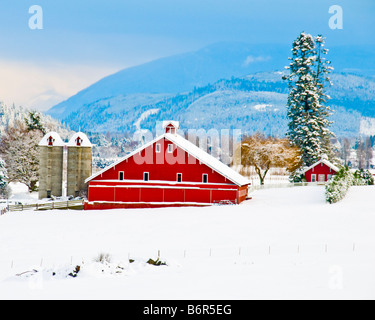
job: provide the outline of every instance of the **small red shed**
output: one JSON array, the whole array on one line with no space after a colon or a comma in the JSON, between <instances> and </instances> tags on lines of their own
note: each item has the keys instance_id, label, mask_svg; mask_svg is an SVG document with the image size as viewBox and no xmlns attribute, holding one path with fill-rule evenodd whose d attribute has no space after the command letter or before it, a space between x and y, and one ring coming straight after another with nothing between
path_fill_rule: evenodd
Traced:
<instances>
[{"instance_id":1,"label":"small red shed","mask_svg":"<svg viewBox=\"0 0 375 320\"><path fill-rule=\"evenodd\" d=\"M88 201L85 205L85 210L98 209L133 208L192 206L205 206L224 201L239 204L247 198L250 181L178 134L178 122L171 121L162 123L165 130L164 134L105 169L86 180L89 186Z\"/></svg>"},{"instance_id":2,"label":"small red shed","mask_svg":"<svg viewBox=\"0 0 375 320\"><path fill-rule=\"evenodd\" d=\"M304 174L307 181L308 182L326 182L332 179L332 177L338 173L340 169L329 161L328 160L327 158L322 158L321 160L310 167L304 170Z\"/></svg>"}]
</instances>

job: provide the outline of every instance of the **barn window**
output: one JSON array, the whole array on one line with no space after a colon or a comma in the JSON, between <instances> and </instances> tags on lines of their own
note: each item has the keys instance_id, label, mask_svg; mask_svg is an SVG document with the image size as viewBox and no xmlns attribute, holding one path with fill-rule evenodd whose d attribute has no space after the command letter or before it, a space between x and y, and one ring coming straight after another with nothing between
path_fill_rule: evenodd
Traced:
<instances>
[{"instance_id":1,"label":"barn window","mask_svg":"<svg viewBox=\"0 0 375 320\"><path fill-rule=\"evenodd\" d=\"M48 144L49 146L53 146L53 144L54 140L52 136L51 135L48 139Z\"/></svg>"},{"instance_id":2,"label":"barn window","mask_svg":"<svg viewBox=\"0 0 375 320\"><path fill-rule=\"evenodd\" d=\"M168 153L173 153L173 144L169 144L168 147Z\"/></svg>"},{"instance_id":3,"label":"barn window","mask_svg":"<svg viewBox=\"0 0 375 320\"><path fill-rule=\"evenodd\" d=\"M52 194L51 190L47 190L47 198L50 199L52 198Z\"/></svg>"},{"instance_id":4,"label":"barn window","mask_svg":"<svg viewBox=\"0 0 375 320\"><path fill-rule=\"evenodd\" d=\"M177 182L180 183L182 182L182 175L183 174L179 173L177 175Z\"/></svg>"},{"instance_id":5,"label":"barn window","mask_svg":"<svg viewBox=\"0 0 375 320\"><path fill-rule=\"evenodd\" d=\"M81 145L83 141L80 137L76 137L78 138L74 141L76 141L76 145L78 146L82 146Z\"/></svg>"},{"instance_id":6,"label":"barn window","mask_svg":"<svg viewBox=\"0 0 375 320\"><path fill-rule=\"evenodd\" d=\"M208 183L208 174L203 174L202 178L202 182L204 183Z\"/></svg>"},{"instance_id":7,"label":"barn window","mask_svg":"<svg viewBox=\"0 0 375 320\"><path fill-rule=\"evenodd\" d=\"M156 153L160 153L161 151L161 145L160 144L156 144Z\"/></svg>"},{"instance_id":8,"label":"barn window","mask_svg":"<svg viewBox=\"0 0 375 320\"><path fill-rule=\"evenodd\" d=\"M144 181L149 181L149 174L150 173L146 172L144 174Z\"/></svg>"},{"instance_id":9,"label":"barn window","mask_svg":"<svg viewBox=\"0 0 375 320\"><path fill-rule=\"evenodd\" d=\"M316 182L317 177L316 174L312 174L311 177L311 182Z\"/></svg>"},{"instance_id":10,"label":"barn window","mask_svg":"<svg viewBox=\"0 0 375 320\"><path fill-rule=\"evenodd\" d=\"M124 180L124 172L122 171L120 172L119 173L119 180L122 181Z\"/></svg>"}]
</instances>

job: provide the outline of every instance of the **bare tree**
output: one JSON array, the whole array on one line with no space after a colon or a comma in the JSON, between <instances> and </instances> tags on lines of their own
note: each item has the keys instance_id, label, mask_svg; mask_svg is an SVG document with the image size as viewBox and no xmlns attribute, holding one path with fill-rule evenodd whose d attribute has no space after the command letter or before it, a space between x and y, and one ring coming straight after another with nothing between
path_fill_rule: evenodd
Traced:
<instances>
[{"instance_id":1,"label":"bare tree","mask_svg":"<svg viewBox=\"0 0 375 320\"><path fill-rule=\"evenodd\" d=\"M348 138L344 138L342 141L341 148L341 156L344 161L345 166L348 166L349 161L351 154L351 149L352 151L351 144L351 143L349 139Z\"/></svg>"},{"instance_id":2,"label":"bare tree","mask_svg":"<svg viewBox=\"0 0 375 320\"><path fill-rule=\"evenodd\" d=\"M371 137L367 137L365 141L365 157L366 169L370 169L372 160L373 158L373 153L372 142Z\"/></svg>"},{"instance_id":3,"label":"bare tree","mask_svg":"<svg viewBox=\"0 0 375 320\"><path fill-rule=\"evenodd\" d=\"M302 164L302 153L299 148L291 145L289 139L281 139L269 137L267 138L261 134L257 134L252 136L244 138L241 144L241 164L244 166L253 166L260 179L261 184L263 185L266 176L270 169L271 168L286 168L291 173L295 172Z\"/></svg>"},{"instance_id":4,"label":"bare tree","mask_svg":"<svg viewBox=\"0 0 375 320\"><path fill-rule=\"evenodd\" d=\"M0 142L0 152L6 163L9 178L9 182L19 182L24 184L28 187L30 192L35 191L37 183L39 179L39 159L38 144L44 134L39 130L29 130L24 122L18 121L12 126L8 127Z\"/></svg>"},{"instance_id":5,"label":"bare tree","mask_svg":"<svg viewBox=\"0 0 375 320\"><path fill-rule=\"evenodd\" d=\"M358 168L360 169L364 169L366 161L365 144L362 139L363 138L359 138L357 141L356 146L356 151Z\"/></svg>"}]
</instances>

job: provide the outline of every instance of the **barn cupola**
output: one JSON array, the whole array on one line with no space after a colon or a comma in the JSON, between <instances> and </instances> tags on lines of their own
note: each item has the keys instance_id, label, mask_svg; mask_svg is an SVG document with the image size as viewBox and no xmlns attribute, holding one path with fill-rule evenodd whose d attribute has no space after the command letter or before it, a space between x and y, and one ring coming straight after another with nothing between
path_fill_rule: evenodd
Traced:
<instances>
[{"instance_id":1,"label":"barn cupola","mask_svg":"<svg viewBox=\"0 0 375 320\"><path fill-rule=\"evenodd\" d=\"M177 133L179 129L179 122L175 121L163 121L163 128L165 131L165 133L174 134L172 135L177 135Z\"/></svg>"}]
</instances>

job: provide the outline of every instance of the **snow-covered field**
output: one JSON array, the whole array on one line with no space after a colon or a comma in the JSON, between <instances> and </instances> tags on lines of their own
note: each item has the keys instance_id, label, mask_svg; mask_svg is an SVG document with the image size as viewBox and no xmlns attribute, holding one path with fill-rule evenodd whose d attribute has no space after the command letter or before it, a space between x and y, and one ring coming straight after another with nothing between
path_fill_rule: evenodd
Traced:
<instances>
[{"instance_id":1,"label":"snow-covered field","mask_svg":"<svg viewBox=\"0 0 375 320\"><path fill-rule=\"evenodd\" d=\"M252 200L238 206L194 208L99 211L87 212L64 211L9 213L0 217L0 299L375 299L375 187L353 187L344 201L335 205L329 205L324 202L324 187L298 187L285 189L267 189L255 192ZM154 267L145 262L150 258L157 259L159 249L162 261L166 261L168 266ZM112 263L101 264L93 260L101 253L110 254ZM75 279L67 274L72 273L78 264L80 269ZM131 264L127 263L129 258L136 261Z\"/></svg>"}]
</instances>

